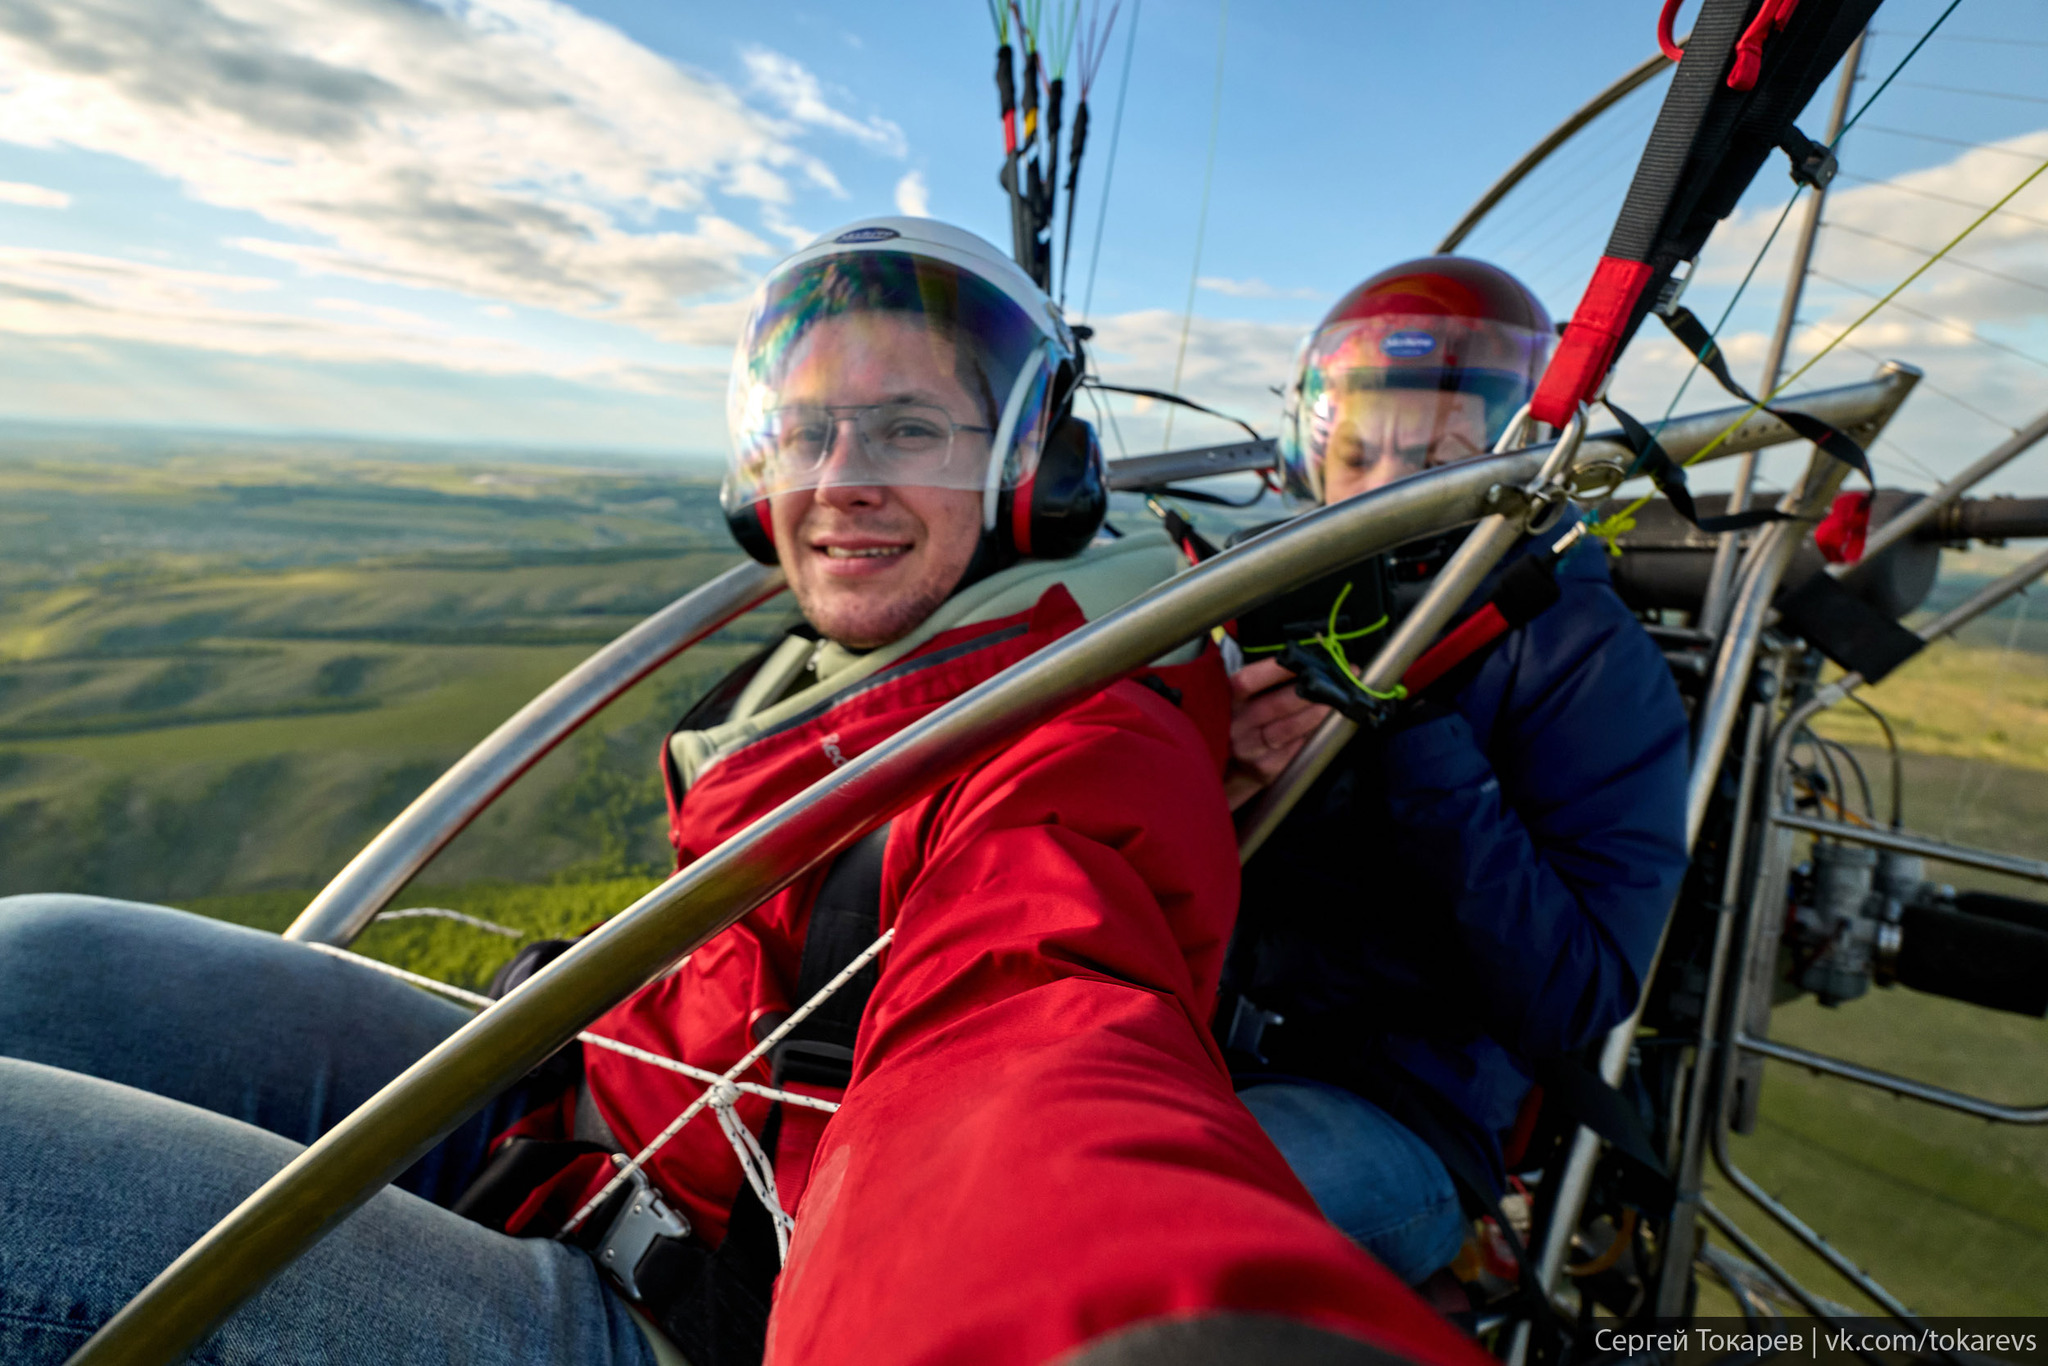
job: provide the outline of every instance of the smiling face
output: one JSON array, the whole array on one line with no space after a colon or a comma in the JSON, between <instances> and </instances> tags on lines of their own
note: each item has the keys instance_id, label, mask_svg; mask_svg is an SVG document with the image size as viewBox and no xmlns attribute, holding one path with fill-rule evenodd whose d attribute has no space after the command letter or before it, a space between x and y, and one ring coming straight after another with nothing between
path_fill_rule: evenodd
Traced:
<instances>
[{"instance_id":1,"label":"smiling face","mask_svg":"<svg viewBox=\"0 0 2048 1366\"><path fill-rule=\"evenodd\" d=\"M1405 476L1481 454L1488 450L1486 402L1479 394L1419 389L1377 389L1343 393L1332 422L1323 472L1324 503L1333 503L1383 486Z\"/></svg>"},{"instance_id":2,"label":"smiling face","mask_svg":"<svg viewBox=\"0 0 2048 1366\"><path fill-rule=\"evenodd\" d=\"M902 638L926 619L956 588L972 560L982 533L982 495L978 490L873 483L853 421L839 422L814 487L777 494L769 500L777 557L807 621L824 636L852 649L872 649ZM954 343L914 315L891 312L866 312L832 318L813 325L794 349L778 389L780 404L843 406L914 402L944 410L959 427L992 427L987 407L963 384ZM989 437L980 431L956 431L950 465L966 460L976 471L986 467Z\"/></svg>"}]
</instances>

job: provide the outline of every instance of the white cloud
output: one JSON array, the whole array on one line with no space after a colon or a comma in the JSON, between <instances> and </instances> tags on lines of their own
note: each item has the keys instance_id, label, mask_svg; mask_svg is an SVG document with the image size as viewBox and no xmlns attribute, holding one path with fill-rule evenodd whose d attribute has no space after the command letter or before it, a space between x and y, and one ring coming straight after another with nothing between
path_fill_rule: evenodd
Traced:
<instances>
[{"instance_id":1,"label":"white cloud","mask_svg":"<svg viewBox=\"0 0 2048 1366\"><path fill-rule=\"evenodd\" d=\"M1197 282L1199 289L1235 298L1262 299L1284 298L1289 299L1314 299L1322 297L1321 291L1305 288L1279 289L1258 278L1236 280L1223 277L1200 277Z\"/></svg>"},{"instance_id":2,"label":"white cloud","mask_svg":"<svg viewBox=\"0 0 2048 1366\"><path fill-rule=\"evenodd\" d=\"M904 215L921 218L930 216L929 191L922 172L913 170L902 177L895 186L894 201L898 212Z\"/></svg>"},{"instance_id":3,"label":"white cloud","mask_svg":"<svg viewBox=\"0 0 2048 1366\"><path fill-rule=\"evenodd\" d=\"M727 86L679 67L555 0L16 0L0 8L0 138L37 147L69 146L128 158L172 178L197 200L256 213L290 237L248 244L303 269L431 288L624 323L678 342L710 341L698 304L742 291L771 245L715 208L714 194L776 210L802 185L837 193L833 172L796 141L805 129L827 129L893 155L902 150L900 129L840 113L800 64L761 48L746 56L753 79L780 112L758 111Z\"/></svg>"},{"instance_id":4,"label":"white cloud","mask_svg":"<svg viewBox=\"0 0 2048 1366\"><path fill-rule=\"evenodd\" d=\"M19 182L0 182L0 202L32 207L60 209L68 208L72 202L72 196L65 192L38 185Z\"/></svg>"},{"instance_id":5,"label":"white cloud","mask_svg":"<svg viewBox=\"0 0 2048 1366\"><path fill-rule=\"evenodd\" d=\"M1178 393L1269 433L1276 425L1280 402L1272 388L1285 384L1297 345L1312 322L1268 323L1195 316L1190 322ZM1089 351L1098 373L1108 382L1173 391L1176 359L1180 352L1182 316L1170 310L1155 309L1089 319L1096 332ZM1116 427L1105 435L1111 455L1119 453L1116 437L1120 431L1125 449L1135 452L1150 448L1163 435L1164 405L1140 405L1112 397L1117 413ZM1184 410L1175 415L1174 445L1231 440L1237 430Z\"/></svg>"},{"instance_id":6,"label":"white cloud","mask_svg":"<svg viewBox=\"0 0 2048 1366\"><path fill-rule=\"evenodd\" d=\"M817 77L794 59L759 46L744 49L742 55L754 88L776 102L788 117L799 123L846 136L889 155L901 157L907 151L903 132L897 124L881 118L858 119L831 106Z\"/></svg>"}]
</instances>

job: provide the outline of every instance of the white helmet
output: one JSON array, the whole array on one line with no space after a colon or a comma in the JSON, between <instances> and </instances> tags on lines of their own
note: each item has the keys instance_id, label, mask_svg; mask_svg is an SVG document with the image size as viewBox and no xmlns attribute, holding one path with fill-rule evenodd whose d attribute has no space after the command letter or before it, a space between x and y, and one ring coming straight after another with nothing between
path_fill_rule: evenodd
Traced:
<instances>
[{"instance_id":1,"label":"white helmet","mask_svg":"<svg viewBox=\"0 0 2048 1366\"><path fill-rule=\"evenodd\" d=\"M777 266L757 289L737 347L728 392L728 425L733 447L720 498L737 540L759 559L774 560L766 504L770 496L855 477L863 484L921 485L982 491L985 531L996 531L1009 494L1034 482L1049 434L1066 414L1081 365L1073 334L1047 296L1014 264L977 235L927 218L887 217L862 220L821 237ZM859 457L836 463L822 458L847 410L784 403L780 389L806 335L821 322L867 311L915 317L950 340L961 380L985 412L977 425L913 404L869 405L860 412Z\"/></svg>"}]
</instances>

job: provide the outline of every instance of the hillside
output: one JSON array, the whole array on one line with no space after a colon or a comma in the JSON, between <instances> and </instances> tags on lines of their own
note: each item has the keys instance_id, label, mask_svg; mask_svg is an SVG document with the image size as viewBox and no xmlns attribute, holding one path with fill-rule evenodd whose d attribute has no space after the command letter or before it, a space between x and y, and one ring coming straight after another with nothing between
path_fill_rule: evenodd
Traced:
<instances>
[{"instance_id":1,"label":"hillside","mask_svg":"<svg viewBox=\"0 0 2048 1366\"><path fill-rule=\"evenodd\" d=\"M591 650L734 561L710 483L660 472L362 459L291 447L256 453L0 452L0 892L64 889L152 899L319 885L453 759ZM586 865L612 873L659 866L664 855L655 754L660 733L712 674L775 628L755 621L649 678L575 744L546 760L436 864L437 879L535 878Z\"/></svg>"}]
</instances>

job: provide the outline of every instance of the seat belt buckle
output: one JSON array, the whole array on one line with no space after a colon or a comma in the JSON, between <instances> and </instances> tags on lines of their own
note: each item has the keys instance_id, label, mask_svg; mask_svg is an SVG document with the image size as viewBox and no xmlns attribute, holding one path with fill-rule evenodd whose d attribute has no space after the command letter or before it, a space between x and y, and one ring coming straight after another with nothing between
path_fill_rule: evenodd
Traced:
<instances>
[{"instance_id":1,"label":"seat belt buckle","mask_svg":"<svg viewBox=\"0 0 2048 1366\"><path fill-rule=\"evenodd\" d=\"M626 1200L592 1254L600 1268L610 1275L624 1296L637 1303L643 1298L635 1276L641 1261L658 1238L684 1239L690 1235L691 1227L686 1217L670 1208L639 1167L628 1166L626 1172L629 1184Z\"/></svg>"}]
</instances>

